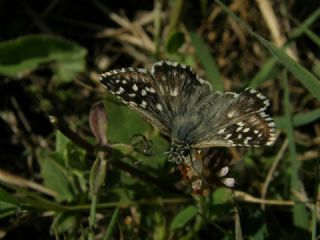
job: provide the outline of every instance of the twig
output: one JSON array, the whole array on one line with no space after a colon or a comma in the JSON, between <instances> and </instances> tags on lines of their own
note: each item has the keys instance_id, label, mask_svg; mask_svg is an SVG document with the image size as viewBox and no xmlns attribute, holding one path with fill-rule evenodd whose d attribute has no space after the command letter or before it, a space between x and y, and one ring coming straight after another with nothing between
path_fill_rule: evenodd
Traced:
<instances>
[{"instance_id":1,"label":"twig","mask_svg":"<svg viewBox=\"0 0 320 240\"><path fill-rule=\"evenodd\" d=\"M268 187L272 179L274 171L275 171L277 167L279 162L282 158L288 146L288 139L286 138L282 145L273 162L269 170L266 178L262 187L261 194L261 198L265 200L268 188ZM262 206L263 210L265 207L265 206L263 203Z\"/></svg>"},{"instance_id":2,"label":"twig","mask_svg":"<svg viewBox=\"0 0 320 240\"><path fill-rule=\"evenodd\" d=\"M270 205L287 206L292 206L296 203L294 201L290 200L270 200L258 198L244 192L240 191L234 191L234 196L235 196L237 200L241 200L241 201L253 203L260 204Z\"/></svg>"},{"instance_id":3,"label":"twig","mask_svg":"<svg viewBox=\"0 0 320 240\"><path fill-rule=\"evenodd\" d=\"M38 15L27 3L23 1L22 4L22 6L24 10L32 19L34 24L43 32L49 34L53 34L53 31L41 20L41 16Z\"/></svg>"},{"instance_id":4,"label":"twig","mask_svg":"<svg viewBox=\"0 0 320 240\"><path fill-rule=\"evenodd\" d=\"M59 120L54 116L49 116L49 120L52 125L58 129L66 136L72 141L80 147L84 149L88 152L90 153L94 153L95 149L95 147L88 142L73 131L68 127L67 128L67 124L60 119Z\"/></svg>"},{"instance_id":5,"label":"twig","mask_svg":"<svg viewBox=\"0 0 320 240\"><path fill-rule=\"evenodd\" d=\"M162 8L163 0L155 0L154 3L154 35L155 53L156 57L158 58L160 50L160 41L161 23L161 12Z\"/></svg>"},{"instance_id":6,"label":"twig","mask_svg":"<svg viewBox=\"0 0 320 240\"><path fill-rule=\"evenodd\" d=\"M16 111L19 118L27 133L30 134L32 133L32 130L30 125L28 121L20 107L15 97L11 97L10 100L12 105Z\"/></svg>"},{"instance_id":7,"label":"twig","mask_svg":"<svg viewBox=\"0 0 320 240\"><path fill-rule=\"evenodd\" d=\"M157 186L168 192L185 196L189 196L189 195L178 190L174 188L171 184L166 181L161 180L147 173L124 162L119 159L113 160L115 161L109 160L110 164L122 170L127 172L136 177L146 182L152 183ZM84 149L89 153L93 154L97 148L78 135L78 134L70 129L66 123L63 123L54 116L49 117L51 123L57 128L66 136L72 140L75 144ZM121 155L121 152L115 149L111 146L107 146L100 150L106 151L110 159L114 155Z\"/></svg>"},{"instance_id":8,"label":"twig","mask_svg":"<svg viewBox=\"0 0 320 240\"><path fill-rule=\"evenodd\" d=\"M13 185L24 188L29 188L37 191L50 196L52 197L56 197L57 195L58 194L54 191L42 185L37 183L21 177L0 169L0 181L4 182L4 183Z\"/></svg>"}]
</instances>

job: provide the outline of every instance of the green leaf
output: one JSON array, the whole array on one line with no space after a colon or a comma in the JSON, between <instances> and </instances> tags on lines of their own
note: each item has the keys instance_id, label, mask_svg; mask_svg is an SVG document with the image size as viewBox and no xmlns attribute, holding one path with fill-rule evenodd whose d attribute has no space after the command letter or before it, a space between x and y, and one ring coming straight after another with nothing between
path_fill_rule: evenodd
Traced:
<instances>
[{"instance_id":1,"label":"green leaf","mask_svg":"<svg viewBox=\"0 0 320 240\"><path fill-rule=\"evenodd\" d=\"M2 188L0 186L0 202L6 202L6 203L14 205L14 206L19 204L19 202L16 198L11 195L6 191Z\"/></svg>"},{"instance_id":2,"label":"green leaf","mask_svg":"<svg viewBox=\"0 0 320 240\"><path fill-rule=\"evenodd\" d=\"M60 38L51 36L39 35L30 35L7 41L0 43L0 74L11 76L15 76L36 69L41 64L52 62L56 62L55 68L56 72L55 78L61 81L70 81L75 74L85 69L85 64L86 49L73 42Z\"/></svg>"},{"instance_id":3,"label":"green leaf","mask_svg":"<svg viewBox=\"0 0 320 240\"><path fill-rule=\"evenodd\" d=\"M293 212L294 220L293 218L294 224L297 227L305 230L307 231L311 230L309 228L310 224L309 219L309 215L307 210L305 206L306 205L296 203L293 207Z\"/></svg>"},{"instance_id":4,"label":"green leaf","mask_svg":"<svg viewBox=\"0 0 320 240\"><path fill-rule=\"evenodd\" d=\"M44 159L42 159L41 164L41 173L44 180L45 185L47 186L58 193L57 200L60 201L70 201L74 198L72 189L68 176L69 175L66 169L64 168L56 161L49 156L48 156Z\"/></svg>"},{"instance_id":5,"label":"green leaf","mask_svg":"<svg viewBox=\"0 0 320 240\"><path fill-rule=\"evenodd\" d=\"M312 95L320 101L320 80L317 78L309 71L286 54L283 50L276 47L268 41L256 33L244 22L239 18L224 4L219 0L214 0L224 11L238 22L255 38L271 52L277 59L281 63L296 77L305 88L309 90Z\"/></svg>"},{"instance_id":6,"label":"green leaf","mask_svg":"<svg viewBox=\"0 0 320 240\"><path fill-rule=\"evenodd\" d=\"M211 82L215 90L222 91L224 88L223 82L221 77L217 66L214 59L213 58L210 53L210 49L196 32L190 32L190 36L192 41L193 46L194 46L197 57L198 57L201 64L204 68L206 72L208 78Z\"/></svg>"},{"instance_id":7,"label":"green leaf","mask_svg":"<svg viewBox=\"0 0 320 240\"><path fill-rule=\"evenodd\" d=\"M63 134L58 130L56 132L56 139L55 143L56 149L56 153L60 154L61 156L66 157L67 155L67 146L70 142L70 140Z\"/></svg>"},{"instance_id":8,"label":"green leaf","mask_svg":"<svg viewBox=\"0 0 320 240\"><path fill-rule=\"evenodd\" d=\"M55 140L56 147L54 155L55 160L57 161L65 167L69 169L69 168L76 169L81 169L81 170L86 168L85 155L85 150L74 144L71 140L58 130L56 132L56 142Z\"/></svg>"},{"instance_id":9,"label":"green leaf","mask_svg":"<svg viewBox=\"0 0 320 240\"><path fill-rule=\"evenodd\" d=\"M135 134L143 134L150 129L149 124L144 120L135 112L130 109L126 106L112 102L108 102L105 104L108 117L108 124L109 126L107 135L109 140L115 143L128 143Z\"/></svg>"},{"instance_id":10,"label":"green leaf","mask_svg":"<svg viewBox=\"0 0 320 240\"><path fill-rule=\"evenodd\" d=\"M0 187L0 219L11 215L15 214L19 207L19 203L17 199L10 195L10 194Z\"/></svg>"},{"instance_id":11,"label":"green leaf","mask_svg":"<svg viewBox=\"0 0 320 240\"><path fill-rule=\"evenodd\" d=\"M166 48L169 53L173 53L177 52L180 47L182 46L185 41L185 37L183 32L178 31L174 31L176 32L171 33L170 37L168 39L166 46Z\"/></svg>"},{"instance_id":12,"label":"green leaf","mask_svg":"<svg viewBox=\"0 0 320 240\"><path fill-rule=\"evenodd\" d=\"M212 200L213 204L223 204L231 201L233 197L232 195L232 191L230 189L226 188L219 188L217 189L212 194Z\"/></svg>"},{"instance_id":13,"label":"green leaf","mask_svg":"<svg viewBox=\"0 0 320 240\"><path fill-rule=\"evenodd\" d=\"M187 207L186 207L175 216L171 223L170 228L171 231L174 231L183 227L197 215L198 211L198 210L195 206L191 205Z\"/></svg>"},{"instance_id":14,"label":"green leaf","mask_svg":"<svg viewBox=\"0 0 320 240\"><path fill-rule=\"evenodd\" d=\"M69 213L58 213L54 219L52 224L51 227L55 231L60 234L68 232L72 232L77 226L77 220L76 215Z\"/></svg>"},{"instance_id":15,"label":"green leaf","mask_svg":"<svg viewBox=\"0 0 320 240\"><path fill-rule=\"evenodd\" d=\"M54 80L58 82L68 82L72 80L77 74L84 71L86 65L85 58L83 57L78 59L77 60L76 62L75 59L74 59L59 61L54 65L55 74L54 76Z\"/></svg>"}]
</instances>

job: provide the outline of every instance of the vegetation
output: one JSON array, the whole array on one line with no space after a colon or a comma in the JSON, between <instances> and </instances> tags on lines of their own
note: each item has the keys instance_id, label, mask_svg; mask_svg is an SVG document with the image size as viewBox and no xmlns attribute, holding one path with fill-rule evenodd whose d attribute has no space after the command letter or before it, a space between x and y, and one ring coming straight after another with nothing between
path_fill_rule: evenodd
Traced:
<instances>
[{"instance_id":1,"label":"vegetation","mask_svg":"<svg viewBox=\"0 0 320 240\"><path fill-rule=\"evenodd\" d=\"M319 26L320 8L317 1L235 0L165 1L161 0L147 1L46 1L33 0L29 1L5 1L1 2L0 89L1 164L0 169L0 237L4 239L235 239L317 239L317 223L320 218L318 207L318 178L320 131L320 64L319 60L320 48ZM98 74L114 68L129 67L149 67L161 58L189 65L202 77L210 81L214 89L239 92L247 87L256 88L269 98L277 129L277 142L271 147L253 149L249 148L212 149L203 152L204 157L211 157L213 161L221 156L232 159L230 176L235 178L237 183L233 189L217 186L208 195L192 194L191 182L184 179L174 164L167 161L167 156L150 157L150 153L165 153L168 149L168 141L138 115L105 91L99 82Z\"/></svg>"}]
</instances>

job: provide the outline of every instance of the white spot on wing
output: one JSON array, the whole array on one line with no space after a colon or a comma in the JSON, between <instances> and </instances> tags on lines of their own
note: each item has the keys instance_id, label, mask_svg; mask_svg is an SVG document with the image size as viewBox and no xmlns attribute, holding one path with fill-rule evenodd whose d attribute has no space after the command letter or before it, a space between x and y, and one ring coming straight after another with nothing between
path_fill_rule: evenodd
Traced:
<instances>
[{"instance_id":1,"label":"white spot on wing","mask_svg":"<svg viewBox=\"0 0 320 240\"><path fill-rule=\"evenodd\" d=\"M251 94L253 94L257 92L257 91L251 88L250 91Z\"/></svg>"},{"instance_id":2,"label":"white spot on wing","mask_svg":"<svg viewBox=\"0 0 320 240\"><path fill-rule=\"evenodd\" d=\"M231 188L235 186L235 179L233 178L224 178L221 180L224 185Z\"/></svg>"},{"instance_id":3,"label":"white spot on wing","mask_svg":"<svg viewBox=\"0 0 320 240\"><path fill-rule=\"evenodd\" d=\"M164 94L164 90L162 86L163 85L159 85L160 93L163 94Z\"/></svg>"},{"instance_id":4,"label":"white spot on wing","mask_svg":"<svg viewBox=\"0 0 320 240\"><path fill-rule=\"evenodd\" d=\"M229 139L232 135L233 134L227 134L225 138L225 139Z\"/></svg>"},{"instance_id":5,"label":"white spot on wing","mask_svg":"<svg viewBox=\"0 0 320 240\"><path fill-rule=\"evenodd\" d=\"M244 127L240 126L236 129L236 132L238 132L242 130L243 128Z\"/></svg>"},{"instance_id":6,"label":"white spot on wing","mask_svg":"<svg viewBox=\"0 0 320 240\"><path fill-rule=\"evenodd\" d=\"M177 96L178 94L178 88L177 87L173 89L170 93L171 96Z\"/></svg>"},{"instance_id":7,"label":"white spot on wing","mask_svg":"<svg viewBox=\"0 0 320 240\"><path fill-rule=\"evenodd\" d=\"M220 130L216 133L220 134L224 133L226 129L224 128Z\"/></svg>"},{"instance_id":8,"label":"white spot on wing","mask_svg":"<svg viewBox=\"0 0 320 240\"><path fill-rule=\"evenodd\" d=\"M155 93L155 92L154 88L150 87L151 88L146 87L146 91L150 92L151 93Z\"/></svg>"},{"instance_id":9,"label":"white spot on wing","mask_svg":"<svg viewBox=\"0 0 320 240\"><path fill-rule=\"evenodd\" d=\"M164 110L163 109L162 105L158 103L157 105L156 103L156 108L160 111Z\"/></svg>"},{"instance_id":10,"label":"white spot on wing","mask_svg":"<svg viewBox=\"0 0 320 240\"><path fill-rule=\"evenodd\" d=\"M121 94L125 91L124 90L121 86L116 93L117 94Z\"/></svg>"},{"instance_id":11,"label":"white spot on wing","mask_svg":"<svg viewBox=\"0 0 320 240\"><path fill-rule=\"evenodd\" d=\"M243 122L238 122L235 124L241 127L242 127L246 124Z\"/></svg>"},{"instance_id":12,"label":"white spot on wing","mask_svg":"<svg viewBox=\"0 0 320 240\"><path fill-rule=\"evenodd\" d=\"M236 112L234 109L233 111L232 111L227 114L228 118L233 118L235 116Z\"/></svg>"},{"instance_id":13,"label":"white spot on wing","mask_svg":"<svg viewBox=\"0 0 320 240\"><path fill-rule=\"evenodd\" d=\"M222 168L221 168L218 174L219 177L224 177L228 174L229 170L229 168L230 167L226 166Z\"/></svg>"},{"instance_id":14,"label":"white spot on wing","mask_svg":"<svg viewBox=\"0 0 320 240\"><path fill-rule=\"evenodd\" d=\"M141 107L146 108L147 104L147 102L143 100L140 105Z\"/></svg>"},{"instance_id":15,"label":"white spot on wing","mask_svg":"<svg viewBox=\"0 0 320 240\"><path fill-rule=\"evenodd\" d=\"M242 131L244 132L248 132L250 129L251 128L246 128Z\"/></svg>"},{"instance_id":16,"label":"white spot on wing","mask_svg":"<svg viewBox=\"0 0 320 240\"><path fill-rule=\"evenodd\" d=\"M133 84L132 89L135 91L139 90L138 89L137 85L135 84Z\"/></svg>"}]
</instances>

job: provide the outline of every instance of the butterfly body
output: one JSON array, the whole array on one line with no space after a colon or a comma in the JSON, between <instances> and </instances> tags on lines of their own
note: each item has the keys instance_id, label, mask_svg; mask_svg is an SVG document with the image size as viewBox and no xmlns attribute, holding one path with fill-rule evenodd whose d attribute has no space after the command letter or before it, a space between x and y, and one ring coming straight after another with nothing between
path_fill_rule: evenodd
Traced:
<instances>
[{"instance_id":1,"label":"butterfly body","mask_svg":"<svg viewBox=\"0 0 320 240\"><path fill-rule=\"evenodd\" d=\"M170 138L172 143L170 148L169 161L173 161L179 164L186 160L192 149L220 146L228 147L233 146L242 146L255 147L273 144L275 137L274 122L265 112L270 103L265 96L253 89L246 89L240 93L211 91L210 84L197 76L188 66L176 63L162 61L154 64L150 70L142 69L126 68L110 71L100 76L102 84L110 91L154 126L160 129L161 133Z\"/></svg>"}]
</instances>

